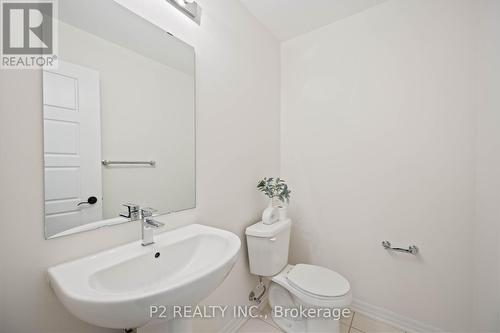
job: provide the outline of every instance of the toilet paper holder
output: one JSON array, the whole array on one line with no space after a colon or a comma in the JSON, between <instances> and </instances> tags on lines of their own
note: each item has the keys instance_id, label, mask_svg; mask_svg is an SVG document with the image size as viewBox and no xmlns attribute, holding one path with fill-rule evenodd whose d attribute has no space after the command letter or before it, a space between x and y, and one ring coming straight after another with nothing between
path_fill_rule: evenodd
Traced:
<instances>
[{"instance_id":1,"label":"toilet paper holder","mask_svg":"<svg viewBox=\"0 0 500 333\"><path fill-rule=\"evenodd\" d=\"M392 247L390 242L388 241L383 241L382 244L383 247L387 250L412 254L412 255L416 255L419 251L418 247L414 245L410 245L408 248L404 248Z\"/></svg>"}]
</instances>

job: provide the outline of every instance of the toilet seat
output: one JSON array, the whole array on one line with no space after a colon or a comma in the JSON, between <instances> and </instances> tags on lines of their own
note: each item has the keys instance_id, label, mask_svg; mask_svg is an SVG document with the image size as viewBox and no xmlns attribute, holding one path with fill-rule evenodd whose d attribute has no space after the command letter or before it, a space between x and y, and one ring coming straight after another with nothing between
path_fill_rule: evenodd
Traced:
<instances>
[{"instance_id":1,"label":"toilet seat","mask_svg":"<svg viewBox=\"0 0 500 333\"><path fill-rule=\"evenodd\" d=\"M289 280L288 275L300 264L295 266L291 265L287 265L281 272L271 278L271 281L279 285L287 290L303 303L315 306L341 308L347 307L352 302L352 295L348 281L339 274L330 270L327 271L337 274L336 278L339 277L341 282L340 286L346 287L345 283L347 283L347 290L341 288L335 289L339 286L331 289L329 294L336 293L342 295L334 296L328 296L315 294L314 291L318 292L319 291L313 288L307 288L313 286L308 283L297 285L298 280L294 279L294 275L301 275L312 271L319 272L315 269L319 266L307 267L299 267L299 270L295 273L291 275L293 282ZM314 281L314 279L304 278L309 281ZM318 268L326 270L328 269L320 267ZM306 266L313 266L311 265L303 265ZM298 271L302 274L297 274ZM324 288L327 288L325 283ZM301 272L304 268L306 270ZM335 284L330 282L331 285Z\"/></svg>"},{"instance_id":2,"label":"toilet seat","mask_svg":"<svg viewBox=\"0 0 500 333\"><path fill-rule=\"evenodd\" d=\"M292 286L313 297L328 298L344 296L350 291L350 284L345 278L336 272L321 266L302 264L298 264L288 271L287 280Z\"/></svg>"}]
</instances>

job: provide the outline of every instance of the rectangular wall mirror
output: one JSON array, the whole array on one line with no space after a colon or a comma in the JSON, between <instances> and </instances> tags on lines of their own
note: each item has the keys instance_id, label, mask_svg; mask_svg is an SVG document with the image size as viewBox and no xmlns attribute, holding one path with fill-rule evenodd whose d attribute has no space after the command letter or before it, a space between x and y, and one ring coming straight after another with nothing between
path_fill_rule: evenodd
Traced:
<instances>
[{"instance_id":1,"label":"rectangular wall mirror","mask_svg":"<svg viewBox=\"0 0 500 333\"><path fill-rule=\"evenodd\" d=\"M44 175L45 179L45 234L47 239L132 220L119 215L127 211L123 204L131 203L153 208L160 214L195 208L195 54L193 48L111 0L65 0L59 2L58 42L59 46L58 68L43 70Z\"/></svg>"}]
</instances>

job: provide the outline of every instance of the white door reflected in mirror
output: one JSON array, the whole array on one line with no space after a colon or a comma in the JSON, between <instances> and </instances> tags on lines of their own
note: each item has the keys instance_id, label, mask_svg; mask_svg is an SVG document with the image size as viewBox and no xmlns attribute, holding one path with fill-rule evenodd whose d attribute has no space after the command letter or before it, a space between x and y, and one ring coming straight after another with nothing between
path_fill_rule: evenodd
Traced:
<instances>
[{"instance_id":1,"label":"white door reflected in mirror","mask_svg":"<svg viewBox=\"0 0 500 333\"><path fill-rule=\"evenodd\" d=\"M99 78L99 73L94 70L62 61L60 61L57 70L43 71L44 125L45 206L45 218L47 234L56 234L68 229L74 228L84 224L102 219L102 193L100 160L101 152ZM94 202L89 197L94 197L98 200L92 204L82 204L82 202Z\"/></svg>"}]
</instances>

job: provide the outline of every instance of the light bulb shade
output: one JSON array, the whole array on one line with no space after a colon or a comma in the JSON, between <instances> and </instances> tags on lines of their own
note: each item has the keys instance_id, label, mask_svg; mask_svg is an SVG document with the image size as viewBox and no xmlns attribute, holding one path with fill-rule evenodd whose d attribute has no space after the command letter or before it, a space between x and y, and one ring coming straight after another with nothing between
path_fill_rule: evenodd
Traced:
<instances>
[{"instance_id":1,"label":"light bulb shade","mask_svg":"<svg viewBox=\"0 0 500 333\"><path fill-rule=\"evenodd\" d=\"M200 24L201 18L201 8L197 3L195 0L165 0L169 3L175 7L187 16L198 24Z\"/></svg>"}]
</instances>

